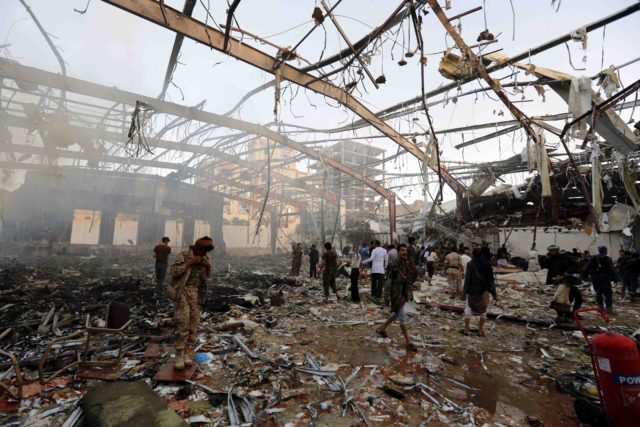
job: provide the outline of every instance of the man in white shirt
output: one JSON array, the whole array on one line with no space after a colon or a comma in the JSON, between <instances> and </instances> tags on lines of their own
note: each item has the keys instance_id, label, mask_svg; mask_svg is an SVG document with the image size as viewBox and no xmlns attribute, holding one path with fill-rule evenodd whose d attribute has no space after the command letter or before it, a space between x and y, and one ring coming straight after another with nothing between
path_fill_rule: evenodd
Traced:
<instances>
[{"instance_id":1,"label":"man in white shirt","mask_svg":"<svg viewBox=\"0 0 640 427\"><path fill-rule=\"evenodd\" d=\"M384 285L385 273L388 263L388 255L386 250L381 247L379 239L374 242L374 248L371 253L371 256L367 259L362 261L361 264L367 264L371 263L371 294L373 298L381 299Z\"/></svg>"},{"instance_id":2,"label":"man in white shirt","mask_svg":"<svg viewBox=\"0 0 640 427\"><path fill-rule=\"evenodd\" d=\"M429 285L431 285L432 279L435 272L435 266L438 259L438 254L433 247L429 247L425 252L423 256L426 262L427 274L427 278Z\"/></svg>"},{"instance_id":3,"label":"man in white shirt","mask_svg":"<svg viewBox=\"0 0 640 427\"><path fill-rule=\"evenodd\" d=\"M469 261L471 261L471 257L469 255L469 249L465 247L463 253L460 257L462 264L462 277L464 278L466 271L466 267Z\"/></svg>"}]
</instances>

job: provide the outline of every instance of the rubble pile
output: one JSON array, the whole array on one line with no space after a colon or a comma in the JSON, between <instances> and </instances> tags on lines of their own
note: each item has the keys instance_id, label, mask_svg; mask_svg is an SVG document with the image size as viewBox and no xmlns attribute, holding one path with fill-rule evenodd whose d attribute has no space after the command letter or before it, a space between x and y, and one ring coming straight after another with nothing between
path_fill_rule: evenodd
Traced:
<instances>
[{"instance_id":1,"label":"rubble pile","mask_svg":"<svg viewBox=\"0 0 640 427\"><path fill-rule=\"evenodd\" d=\"M436 275L431 286L419 281L410 307L409 330L420 351L407 354L398 326L391 325L388 339L375 334L374 329L385 318L389 310L368 298L368 284L361 284L362 304L341 299L324 305L321 283L317 280L287 277L287 257L216 260L200 325L194 372L190 378L158 379L163 367L173 359L173 303L155 294L150 263L142 257L3 259L0 265L0 319L2 330L11 329L0 345L19 359L25 384L22 402L0 397L0 424L18 426L76 425L100 415L88 409L103 406L82 399L87 393L107 381L114 399L136 390L146 396L150 392L145 386L127 386L136 381L146 383L154 393L150 402L138 395L134 398L160 413L176 413L185 423L195 425L230 425L251 424L260 426L345 425L577 425L570 396L558 390L557 380L574 371L588 378L591 373L590 359L580 332L555 328L547 305L554 291L540 282L520 282L511 275L499 276L498 302L489 308L495 319L487 323L487 337L461 335L462 315L449 307L463 307L463 303L445 295L446 280ZM42 385L38 382L37 363L50 339L82 330L87 313L100 323L99 309L112 300L129 304L133 322L126 334L121 362L113 369L72 368ZM638 324L637 303L621 302L611 329L628 333L627 325ZM57 348L45 368L49 373L75 357L71 346ZM15 384L8 361L1 360L0 377ZM107 337L102 355L114 357L115 342ZM347 295L348 280L338 279L339 294ZM517 322L504 318L525 318L531 321ZM594 328L603 324L585 319ZM594 394L593 384L584 391ZM587 304L593 299L585 290Z\"/></svg>"}]
</instances>

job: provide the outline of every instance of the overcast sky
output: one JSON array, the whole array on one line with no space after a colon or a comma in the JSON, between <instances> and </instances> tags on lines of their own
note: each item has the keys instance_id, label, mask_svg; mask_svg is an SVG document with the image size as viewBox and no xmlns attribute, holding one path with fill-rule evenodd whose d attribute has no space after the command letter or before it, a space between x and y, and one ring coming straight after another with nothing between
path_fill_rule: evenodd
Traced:
<instances>
[{"instance_id":1,"label":"overcast sky","mask_svg":"<svg viewBox=\"0 0 640 427\"><path fill-rule=\"evenodd\" d=\"M86 14L74 12L85 8L86 0L27 0L45 28L54 36L67 64L67 75L155 97L159 94L174 36L172 32L97 0L91 0ZM462 19L462 35L471 45L485 26L500 39L489 49L508 55L516 54L633 4L634 0L563 0L557 13L550 0L513 0L515 22L509 0L453 0L450 16L484 3L485 9ZM206 99L205 110L223 114L248 91L272 79L271 75L190 40L185 40L174 81L184 93L184 100L175 86L169 89L171 101L191 105ZM573 64L579 71L572 69L566 47L562 45L531 58L531 63L576 75L595 75L603 66L618 65L640 56L638 33L640 14L637 13L589 34L587 51L582 50L580 43L569 42ZM374 112L420 94L419 54L407 59L408 64L402 68L397 63L407 49L415 50L415 38L406 22L398 34L387 33L388 39L379 55L372 58L371 70L374 76L385 74L388 82L377 90L367 81L363 82L368 93L356 94ZM243 0L235 13L241 28L264 37L281 46L293 46L314 25L310 15L316 2L301 0ZM0 0L0 45L8 45L1 52L24 64L59 73L59 67L53 54L18 0ZM323 129L337 127L359 118L312 92L300 90L293 100L293 90L284 92L281 119L285 122ZM436 129L511 119L508 110L492 96L465 97L458 102L431 108ZM382 23L399 3L389 0L344 0L334 12L351 40L357 40ZM463 140L459 133L442 137L443 160L488 161L508 157L522 150L524 138L520 132L461 150L452 147ZM305 42L298 51L300 56L316 63L326 41L325 58L346 46L328 20ZM250 99L235 116L259 124L273 121L274 90L269 89ZM427 53L439 52L454 44L431 12L425 17L422 31ZM544 104L532 89L524 94L529 102L518 104L529 115L566 112L567 105L550 92ZM204 5L211 4L210 13L219 25L225 22L226 1L199 0L193 16L203 21L206 17ZM390 121L393 127L404 132L418 131L427 124L421 113ZM428 56L427 91L449 82L437 72L440 54ZM403 156L387 170L418 171L417 162L409 156ZM639 62L620 71L623 84L628 84L640 78ZM321 133L293 136L300 141L353 135L349 133L328 135ZM369 142L394 154L398 147L388 139L373 139ZM399 195L411 201L421 194L415 188L399 189ZM275 49L244 39L270 54L275 54ZM164 0L167 5L182 9L182 0ZM488 132L483 130L463 135L467 140ZM363 129L359 135L378 134L372 129ZM407 182L397 180L387 182L388 187ZM523 82L531 78L520 72L518 79ZM504 70L499 76L509 75L511 70ZM471 83L464 90L473 88L478 83ZM630 111L625 111L623 118L628 120Z\"/></svg>"}]
</instances>

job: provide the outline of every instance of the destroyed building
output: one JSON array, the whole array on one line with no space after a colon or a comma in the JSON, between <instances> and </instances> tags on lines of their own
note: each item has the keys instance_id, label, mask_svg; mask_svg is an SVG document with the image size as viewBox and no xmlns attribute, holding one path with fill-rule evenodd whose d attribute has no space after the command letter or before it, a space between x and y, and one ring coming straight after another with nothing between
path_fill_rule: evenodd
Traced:
<instances>
[{"instance_id":1,"label":"destroyed building","mask_svg":"<svg viewBox=\"0 0 640 427\"><path fill-rule=\"evenodd\" d=\"M640 411L637 387L616 401L599 371L597 335L637 341L640 317L635 264L640 248L640 58L636 34L640 8L638 1L556 0L540 2L433 0L316 1L76 0L7 0L0 4L0 333L0 425L369 425L618 425ZM486 310L487 321L460 332L470 308L462 292L466 262L452 275L449 253L471 253L477 246L492 265L497 297ZM370 278L381 273L390 298L398 254L413 241L417 277L396 314L402 323L379 329L391 309ZM178 291L174 302L167 291L175 285L193 289L200 315L192 355L178 341L185 335ZM584 307L599 309L564 317L550 308L570 287ZM605 260L604 247L615 266L607 275L613 303L589 265L592 259ZM378 268L367 241L386 246L386 261ZM335 289L327 284L331 279L327 242L337 257ZM640 362L630 348L630 371L618 378L638 378ZM561 273L552 264L556 251L573 261ZM310 251L313 244L320 250L319 279Z\"/></svg>"}]
</instances>

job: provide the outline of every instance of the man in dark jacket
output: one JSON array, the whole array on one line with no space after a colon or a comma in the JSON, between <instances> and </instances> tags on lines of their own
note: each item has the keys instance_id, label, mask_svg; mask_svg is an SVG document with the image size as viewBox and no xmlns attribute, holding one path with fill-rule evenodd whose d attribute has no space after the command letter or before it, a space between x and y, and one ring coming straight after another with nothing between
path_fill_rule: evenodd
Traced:
<instances>
[{"instance_id":1,"label":"man in dark jacket","mask_svg":"<svg viewBox=\"0 0 640 427\"><path fill-rule=\"evenodd\" d=\"M416 238L414 237L409 237L408 240L409 243L408 248L408 257L413 261L415 265L418 265L418 249L416 246Z\"/></svg>"},{"instance_id":2,"label":"man in dark jacket","mask_svg":"<svg viewBox=\"0 0 640 427\"><path fill-rule=\"evenodd\" d=\"M309 254L310 272L310 278L317 278L317 265L320 259L319 252L317 249L315 244L312 244L311 247Z\"/></svg>"},{"instance_id":3,"label":"man in dark jacket","mask_svg":"<svg viewBox=\"0 0 640 427\"><path fill-rule=\"evenodd\" d=\"M598 255L591 258L587 266L585 273L591 276L594 289L596 292L596 301L599 307L603 307L603 301L607 314L613 314L612 300L613 294L611 282L619 282L617 273L612 260L607 254L608 251L606 246L600 246L598 249Z\"/></svg>"},{"instance_id":4,"label":"man in dark jacket","mask_svg":"<svg viewBox=\"0 0 640 427\"><path fill-rule=\"evenodd\" d=\"M376 332L384 338L388 337L386 329L394 320L398 319L406 344L406 351L417 352L417 348L411 341L406 324L406 318L405 303L410 300L411 290L413 283L417 277L417 271L414 264L408 257L408 249L406 244L400 244L398 247L398 260L389 268L388 275L389 286L388 289L391 306L391 313L385 322Z\"/></svg>"},{"instance_id":5,"label":"man in dark jacket","mask_svg":"<svg viewBox=\"0 0 640 427\"><path fill-rule=\"evenodd\" d=\"M481 253L486 260L491 261L492 261L493 256L492 255L491 250L488 243L486 242L482 242L482 245L480 249Z\"/></svg>"},{"instance_id":6,"label":"man in dark jacket","mask_svg":"<svg viewBox=\"0 0 640 427\"><path fill-rule=\"evenodd\" d=\"M628 292L630 297L635 296L638 285L638 279L640 276L640 255L636 252L631 252L625 264L623 279L622 297L624 298Z\"/></svg>"},{"instance_id":7,"label":"man in dark jacket","mask_svg":"<svg viewBox=\"0 0 640 427\"><path fill-rule=\"evenodd\" d=\"M558 276L567 276L574 273L577 269L577 264L571 255L565 252L560 252L559 246L552 245L547 248L548 252L545 257L541 259L541 267L547 269L546 284L551 285L555 284L555 278Z\"/></svg>"},{"instance_id":8,"label":"man in dark jacket","mask_svg":"<svg viewBox=\"0 0 640 427\"><path fill-rule=\"evenodd\" d=\"M472 252L473 259L467 263L465 274L463 293L466 303L464 314L464 335L469 335L470 320L473 315L479 316L478 335L484 337L484 325L486 321L486 314L489 303L489 295L493 296L494 302L497 298L495 280L491 263L482 256L480 250L476 249Z\"/></svg>"},{"instance_id":9,"label":"man in dark jacket","mask_svg":"<svg viewBox=\"0 0 640 427\"><path fill-rule=\"evenodd\" d=\"M581 308L583 301L582 294L578 286L581 284L580 274L571 274L571 275L561 277L558 281L558 286L554 295L554 298L550 306L552 308L556 311L557 316L555 320L556 323L567 323L572 322L574 313Z\"/></svg>"}]
</instances>

